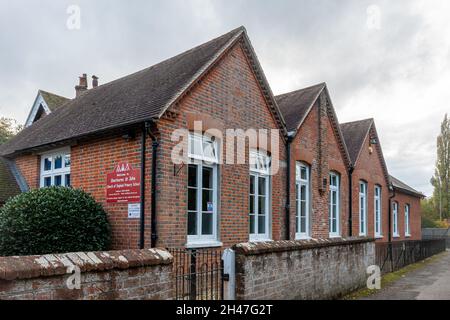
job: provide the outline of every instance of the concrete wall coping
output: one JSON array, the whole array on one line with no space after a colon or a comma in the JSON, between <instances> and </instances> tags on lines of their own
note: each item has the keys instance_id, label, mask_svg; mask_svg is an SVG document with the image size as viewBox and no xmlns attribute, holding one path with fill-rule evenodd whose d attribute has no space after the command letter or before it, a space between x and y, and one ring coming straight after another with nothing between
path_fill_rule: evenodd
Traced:
<instances>
[{"instance_id":1,"label":"concrete wall coping","mask_svg":"<svg viewBox=\"0 0 450 320\"><path fill-rule=\"evenodd\" d=\"M236 254L240 254L248 256L251 255L257 255L269 253L303 250L327 247L342 246L371 242L375 242L375 238L360 237L354 237L352 238L320 239L281 241L253 242L241 243L233 246L233 250L235 250Z\"/></svg>"},{"instance_id":2,"label":"concrete wall coping","mask_svg":"<svg viewBox=\"0 0 450 320\"><path fill-rule=\"evenodd\" d=\"M86 252L55 254L50 254L38 256L22 256L0 257L0 280L4 280L29 279L33 278L54 276L67 274L69 268L75 266L79 267L82 273L103 271L115 269L126 269L150 266L171 264L173 260L173 256L165 249L158 249L131 250L110 251L98 252Z\"/></svg>"}]
</instances>

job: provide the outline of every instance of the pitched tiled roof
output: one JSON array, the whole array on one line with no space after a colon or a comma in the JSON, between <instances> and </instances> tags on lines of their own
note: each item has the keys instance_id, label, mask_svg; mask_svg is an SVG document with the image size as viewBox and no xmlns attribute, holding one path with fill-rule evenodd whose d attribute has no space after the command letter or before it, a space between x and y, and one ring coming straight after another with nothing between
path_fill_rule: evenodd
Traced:
<instances>
[{"instance_id":1,"label":"pitched tiled roof","mask_svg":"<svg viewBox=\"0 0 450 320\"><path fill-rule=\"evenodd\" d=\"M342 133L344 137L347 148L353 165L355 164L359 155L361 149L364 143L366 137L374 121L373 119L365 119L367 120L353 121L355 122L344 123L340 125Z\"/></svg>"},{"instance_id":2,"label":"pitched tiled roof","mask_svg":"<svg viewBox=\"0 0 450 320\"><path fill-rule=\"evenodd\" d=\"M19 187L15 179L10 171L8 166L6 162L4 162L0 157L0 204L6 202L9 198L19 194L21 192Z\"/></svg>"},{"instance_id":3,"label":"pitched tiled roof","mask_svg":"<svg viewBox=\"0 0 450 320\"><path fill-rule=\"evenodd\" d=\"M297 132L298 128L302 125L317 100L322 92L325 92L328 104L327 112L332 124L333 130L339 142L339 148L341 151L345 162L348 167L350 167L351 161L346 148L344 138L340 129L339 122L327 88L326 83L321 83L316 85L281 95L275 97L276 101L285 121L288 132Z\"/></svg>"},{"instance_id":4,"label":"pitched tiled roof","mask_svg":"<svg viewBox=\"0 0 450 320\"><path fill-rule=\"evenodd\" d=\"M245 27L240 27L226 34L146 69L92 89L85 92L78 97L65 103L63 108L59 108L41 120L26 128L15 137L0 147L0 155L11 155L17 152L80 137L99 132L126 126L161 117L168 107L204 73L221 55L227 49L239 39L242 34L246 36ZM264 88L272 98L270 88ZM283 121L280 113L279 120Z\"/></svg>"},{"instance_id":5,"label":"pitched tiled roof","mask_svg":"<svg viewBox=\"0 0 450 320\"><path fill-rule=\"evenodd\" d=\"M414 196L422 198L423 197L424 197L423 193L420 192L409 186L403 182L396 178L392 176L390 176L390 181L393 187L398 190Z\"/></svg>"},{"instance_id":6,"label":"pitched tiled roof","mask_svg":"<svg viewBox=\"0 0 450 320\"><path fill-rule=\"evenodd\" d=\"M384 157L380 141L379 141L374 119L367 119L363 120L340 124L342 134L343 134L347 148L349 154L351 159L352 165L355 166L367 136L372 129L378 141L375 146L378 152L380 162L384 175L386 183L389 184L389 175L386 163Z\"/></svg>"},{"instance_id":7,"label":"pitched tiled roof","mask_svg":"<svg viewBox=\"0 0 450 320\"><path fill-rule=\"evenodd\" d=\"M47 105L52 112L70 100L69 98L64 97L48 92L43 90L39 90L39 92L42 96L47 104Z\"/></svg>"},{"instance_id":8,"label":"pitched tiled roof","mask_svg":"<svg viewBox=\"0 0 450 320\"><path fill-rule=\"evenodd\" d=\"M319 95L326 86L325 82L313 86L288 93L276 96L275 98L278 105L282 113L285 120L288 131L295 131L303 121L314 103L317 99Z\"/></svg>"}]
</instances>

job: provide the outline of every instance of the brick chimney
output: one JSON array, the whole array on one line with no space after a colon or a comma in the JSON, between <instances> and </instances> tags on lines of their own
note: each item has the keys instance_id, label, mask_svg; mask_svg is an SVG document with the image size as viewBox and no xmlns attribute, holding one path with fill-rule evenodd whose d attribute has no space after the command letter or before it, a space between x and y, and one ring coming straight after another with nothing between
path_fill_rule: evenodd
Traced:
<instances>
[{"instance_id":1,"label":"brick chimney","mask_svg":"<svg viewBox=\"0 0 450 320\"><path fill-rule=\"evenodd\" d=\"M88 90L87 79L87 74L83 74L80 78L79 76L79 85L75 86L76 93L76 97L80 96L82 93Z\"/></svg>"},{"instance_id":2,"label":"brick chimney","mask_svg":"<svg viewBox=\"0 0 450 320\"><path fill-rule=\"evenodd\" d=\"M92 87L94 88L98 87L98 80L99 78L97 76L93 75L92 78Z\"/></svg>"}]
</instances>

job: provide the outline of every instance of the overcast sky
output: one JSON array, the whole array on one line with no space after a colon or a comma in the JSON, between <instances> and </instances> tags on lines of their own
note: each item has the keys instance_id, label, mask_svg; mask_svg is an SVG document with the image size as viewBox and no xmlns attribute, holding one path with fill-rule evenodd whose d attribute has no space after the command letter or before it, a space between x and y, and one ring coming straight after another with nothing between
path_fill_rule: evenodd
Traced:
<instances>
[{"instance_id":1,"label":"overcast sky","mask_svg":"<svg viewBox=\"0 0 450 320\"><path fill-rule=\"evenodd\" d=\"M24 123L39 88L72 98L78 77L81 73L96 74L103 83L142 69L206 41L241 25L245 26L275 95L322 82L327 82L340 121L344 122L374 117L390 173L430 196L432 189L429 182L434 170L436 141L441 121L450 108L450 0L388 0L384 1L306 0L244 0L116 1L108 0L70 1L0 0L0 116L12 117ZM78 5L81 10L80 29L69 29L66 24L69 17L67 10L70 5Z\"/></svg>"}]
</instances>

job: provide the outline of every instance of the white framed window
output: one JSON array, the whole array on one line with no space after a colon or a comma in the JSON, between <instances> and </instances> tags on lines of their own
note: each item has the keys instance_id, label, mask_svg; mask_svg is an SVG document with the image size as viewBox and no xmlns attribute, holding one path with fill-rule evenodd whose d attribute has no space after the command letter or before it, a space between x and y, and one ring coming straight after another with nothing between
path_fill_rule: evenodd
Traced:
<instances>
[{"instance_id":1,"label":"white framed window","mask_svg":"<svg viewBox=\"0 0 450 320\"><path fill-rule=\"evenodd\" d=\"M405 206L405 235L406 237L410 237L411 236L410 227L410 206L411 205L407 204Z\"/></svg>"},{"instance_id":2,"label":"white framed window","mask_svg":"<svg viewBox=\"0 0 450 320\"><path fill-rule=\"evenodd\" d=\"M392 211L393 219L393 235L394 237L398 237L400 236L398 226L398 204L397 202L393 202L393 209L392 207L393 213Z\"/></svg>"},{"instance_id":3,"label":"white framed window","mask_svg":"<svg viewBox=\"0 0 450 320\"><path fill-rule=\"evenodd\" d=\"M218 164L219 160L218 144L216 138L207 135L203 135L196 133L190 133L189 136L188 157L192 160L199 160L205 162L213 163Z\"/></svg>"},{"instance_id":4,"label":"white framed window","mask_svg":"<svg viewBox=\"0 0 450 320\"><path fill-rule=\"evenodd\" d=\"M330 186L329 191L329 229L330 237L340 237L340 200L339 202L340 196L340 176L336 173L332 172L329 176L329 182Z\"/></svg>"},{"instance_id":5,"label":"white framed window","mask_svg":"<svg viewBox=\"0 0 450 320\"><path fill-rule=\"evenodd\" d=\"M190 134L189 139L189 151L190 161L188 168L187 223L187 247L196 247L219 245L217 232L218 218L218 144L216 140L209 137L204 137L194 134Z\"/></svg>"},{"instance_id":6,"label":"white framed window","mask_svg":"<svg viewBox=\"0 0 450 320\"><path fill-rule=\"evenodd\" d=\"M360 236L366 236L367 234L367 183L363 181L360 181L359 184L359 230Z\"/></svg>"},{"instance_id":7,"label":"white framed window","mask_svg":"<svg viewBox=\"0 0 450 320\"><path fill-rule=\"evenodd\" d=\"M310 174L310 167L303 163L298 162L296 165L296 232L296 239L308 239L310 236L310 217Z\"/></svg>"},{"instance_id":8,"label":"white framed window","mask_svg":"<svg viewBox=\"0 0 450 320\"><path fill-rule=\"evenodd\" d=\"M382 236L382 203L381 186L377 185L376 185L374 189L374 212L375 218L374 225L375 237L381 238Z\"/></svg>"},{"instance_id":9,"label":"white framed window","mask_svg":"<svg viewBox=\"0 0 450 320\"><path fill-rule=\"evenodd\" d=\"M249 165L250 163L250 171L264 175L270 175L271 159L271 158L267 153L262 151L250 150L249 157L250 155Z\"/></svg>"},{"instance_id":10,"label":"white framed window","mask_svg":"<svg viewBox=\"0 0 450 320\"><path fill-rule=\"evenodd\" d=\"M46 153L41 155L40 185L40 187L60 186L64 186L68 187L71 186L71 160L70 149L66 149L62 150L59 150Z\"/></svg>"},{"instance_id":11,"label":"white framed window","mask_svg":"<svg viewBox=\"0 0 450 320\"><path fill-rule=\"evenodd\" d=\"M270 240L270 192L270 157L265 153L252 150L250 152L250 179L249 202L249 235L250 241L266 241Z\"/></svg>"}]
</instances>

